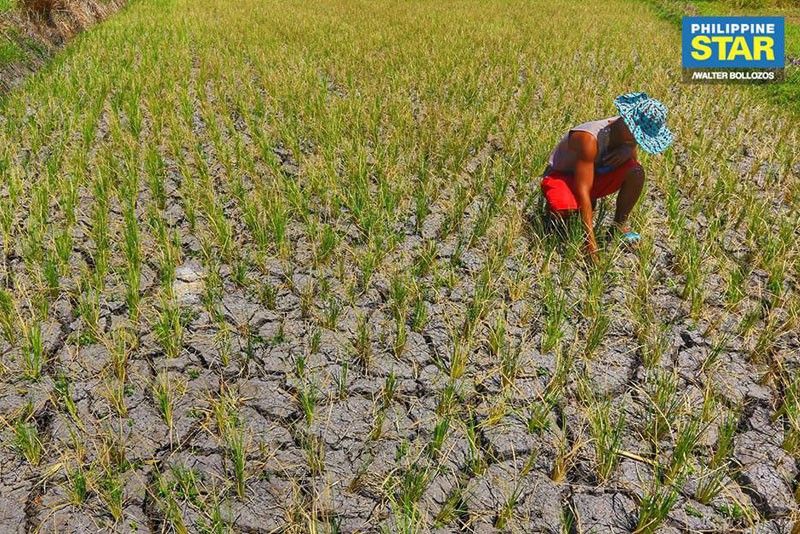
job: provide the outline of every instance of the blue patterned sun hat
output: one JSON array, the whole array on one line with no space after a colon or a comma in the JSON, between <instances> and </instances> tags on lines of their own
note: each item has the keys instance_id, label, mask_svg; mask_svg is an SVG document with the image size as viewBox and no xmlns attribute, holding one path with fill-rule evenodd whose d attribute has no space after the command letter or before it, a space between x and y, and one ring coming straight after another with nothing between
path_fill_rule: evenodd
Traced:
<instances>
[{"instance_id":1,"label":"blue patterned sun hat","mask_svg":"<svg viewBox=\"0 0 800 534\"><path fill-rule=\"evenodd\" d=\"M672 142L674 137L672 133L666 126L667 108L659 101L649 97L645 92L634 92L621 95L615 99L614 103L625 123L642 149L651 154L657 154L667 149Z\"/></svg>"}]
</instances>

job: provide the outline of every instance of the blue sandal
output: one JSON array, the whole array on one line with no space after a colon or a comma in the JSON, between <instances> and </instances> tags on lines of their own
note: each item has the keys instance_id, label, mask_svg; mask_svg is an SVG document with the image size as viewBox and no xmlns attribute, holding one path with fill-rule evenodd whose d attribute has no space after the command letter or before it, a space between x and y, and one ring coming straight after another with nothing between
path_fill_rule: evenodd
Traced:
<instances>
[{"instance_id":1,"label":"blue sandal","mask_svg":"<svg viewBox=\"0 0 800 534\"><path fill-rule=\"evenodd\" d=\"M623 242L629 245L633 245L638 244L641 240L641 236L637 233L632 231L628 231L621 235L620 237Z\"/></svg>"}]
</instances>

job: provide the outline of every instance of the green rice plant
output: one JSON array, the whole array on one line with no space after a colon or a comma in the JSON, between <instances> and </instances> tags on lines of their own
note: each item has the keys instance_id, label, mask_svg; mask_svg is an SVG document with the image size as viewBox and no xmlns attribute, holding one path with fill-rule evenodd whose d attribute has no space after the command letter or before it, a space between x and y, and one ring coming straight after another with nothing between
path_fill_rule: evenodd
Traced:
<instances>
[{"instance_id":1,"label":"green rice plant","mask_svg":"<svg viewBox=\"0 0 800 534\"><path fill-rule=\"evenodd\" d=\"M378 441L382 436L384 432L384 428L387 414L385 409L378 409L375 413L372 421L372 425L371 430L367 438L367 441Z\"/></svg>"},{"instance_id":2,"label":"green rice plant","mask_svg":"<svg viewBox=\"0 0 800 534\"><path fill-rule=\"evenodd\" d=\"M171 377L166 370L162 370L157 375L152 385L152 393L155 404L162 418L169 428L170 436L172 435L174 420L174 406L178 397L184 394L186 387L184 383Z\"/></svg>"},{"instance_id":3,"label":"green rice plant","mask_svg":"<svg viewBox=\"0 0 800 534\"><path fill-rule=\"evenodd\" d=\"M246 288L249 284L249 278L248 274L249 270L249 263L246 258L238 257L234 263L231 278L236 285L241 288Z\"/></svg>"},{"instance_id":4,"label":"green rice plant","mask_svg":"<svg viewBox=\"0 0 800 534\"><path fill-rule=\"evenodd\" d=\"M735 261L727 273L726 279L725 300L726 304L732 308L739 304L743 300L746 295L746 291L745 284L749 275L749 265L743 261Z\"/></svg>"},{"instance_id":5,"label":"green rice plant","mask_svg":"<svg viewBox=\"0 0 800 534\"><path fill-rule=\"evenodd\" d=\"M157 209L161 211L165 210L167 205L167 194L164 181L165 164L163 158L155 146L149 145L146 150L145 161L145 168L149 190Z\"/></svg>"},{"instance_id":6,"label":"green rice plant","mask_svg":"<svg viewBox=\"0 0 800 534\"><path fill-rule=\"evenodd\" d=\"M322 228L314 255L314 261L316 265L321 265L327 263L338 244L340 239L334 227L326 223Z\"/></svg>"},{"instance_id":7,"label":"green rice plant","mask_svg":"<svg viewBox=\"0 0 800 534\"><path fill-rule=\"evenodd\" d=\"M703 504L708 504L722 491L724 482L727 475L727 468L732 451L738 420L734 415L728 414L719 425L718 436L716 446L707 465L703 471L703 477L699 480L695 494L695 499Z\"/></svg>"},{"instance_id":8,"label":"green rice plant","mask_svg":"<svg viewBox=\"0 0 800 534\"><path fill-rule=\"evenodd\" d=\"M495 528L500 529L507 529L509 524L513 517L515 509L517 506L523 493L523 488L518 483L506 498L497 514L494 524Z\"/></svg>"},{"instance_id":9,"label":"green rice plant","mask_svg":"<svg viewBox=\"0 0 800 534\"><path fill-rule=\"evenodd\" d=\"M427 305L421 292L419 290L413 302L411 311L410 322L411 330L418 333L423 331L428 322L429 316Z\"/></svg>"},{"instance_id":10,"label":"green rice plant","mask_svg":"<svg viewBox=\"0 0 800 534\"><path fill-rule=\"evenodd\" d=\"M111 362L111 367L114 377L121 382L125 382L127 378L128 362L130 353L135 349L137 340L135 334L128 329L124 328L118 328L112 332L111 341L108 345L108 349Z\"/></svg>"},{"instance_id":11,"label":"green rice plant","mask_svg":"<svg viewBox=\"0 0 800 534\"><path fill-rule=\"evenodd\" d=\"M102 474L98 482L97 492L106 507L106 509L115 522L119 522L122 520L124 511L124 486L119 474L111 470L105 470Z\"/></svg>"},{"instance_id":12,"label":"green rice plant","mask_svg":"<svg viewBox=\"0 0 800 534\"><path fill-rule=\"evenodd\" d=\"M70 384L69 379L65 373L59 373L54 382L54 388L57 398L59 399L69 415L78 425L82 424L78 415L77 407L70 391Z\"/></svg>"},{"instance_id":13,"label":"green rice plant","mask_svg":"<svg viewBox=\"0 0 800 534\"><path fill-rule=\"evenodd\" d=\"M528 431L532 434L541 434L549 429L551 424L552 410L554 404L550 399L546 398L532 400L528 405L527 412L526 424Z\"/></svg>"},{"instance_id":14,"label":"green rice plant","mask_svg":"<svg viewBox=\"0 0 800 534\"><path fill-rule=\"evenodd\" d=\"M264 283L260 285L259 294L259 298L262 304L269 310L275 310L277 303L277 290L274 285L268 282L264 282Z\"/></svg>"},{"instance_id":15,"label":"green rice plant","mask_svg":"<svg viewBox=\"0 0 800 534\"><path fill-rule=\"evenodd\" d=\"M309 348L309 352L312 354L317 354L320 352L322 336L322 332L319 328L315 328L312 332L310 337Z\"/></svg>"},{"instance_id":16,"label":"green rice plant","mask_svg":"<svg viewBox=\"0 0 800 534\"><path fill-rule=\"evenodd\" d=\"M279 201L268 202L265 208L268 225L274 247L277 253L282 256L286 256L288 252L287 231L289 217L289 213L283 203ZM280 199L280 196L276 196L275 199Z\"/></svg>"},{"instance_id":17,"label":"green rice plant","mask_svg":"<svg viewBox=\"0 0 800 534\"><path fill-rule=\"evenodd\" d=\"M23 374L28 380L38 381L41 377L43 369L46 363L46 355L42 337L41 324L37 322L38 323L28 324L24 326L24 332L25 342L22 351Z\"/></svg>"},{"instance_id":18,"label":"green rice plant","mask_svg":"<svg viewBox=\"0 0 800 534\"><path fill-rule=\"evenodd\" d=\"M431 479L432 474L427 466L423 466L416 462L400 473L389 476L383 485L384 491L389 497L390 502L394 504L393 508L399 531L404 532L413 532L417 530L421 514L418 504Z\"/></svg>"},{"instance_id":19,"label":"green rice plant","mask_svg":"<svg viewBox=\"0 0 800 534\"><path fill-rule=\"evenodd\" d=\"M99 339L101 331L100 322L100 315L99 294L94 290L90 288L80 294L78 298L77 308L76 310L83 323L84 329L82 333L87 342L91 343Z\"/></svg>"},{"instance_id":20,"label":"green rice plant","mask_svg":"<svg viewBox=\"0 0 800 534\"><path fill-rule=\"evenodd\" d=\"M784 386L783 400L780 407L776 412L776 418L783 416L786 423L785 425L786 429L784 435L783 448L791 454L796 455L800 452L800 377L795 377L789 379L789 383Z\"/></svg>"},{"instance_id":21,"label":"green rice plant","mask_svg":"<svg viewBox=\"0 0 800 534\"><path fill-rule=\"evenodd\" d=\"M0 287L0 329L6 341L12 346L16 344L17 340L17 323L18 313L13 299L10 293L4 289Z\"/></svg>"},{"instance_id":22,"label":"green rice plant","mask_svg":"<svg viewBox=\"0 0 800 534\"><path fill-rule=\"evenodd\" d=\"M89 481L85 469L80 465L73 469L66 469L66 475L69 498L69 502L74 506L78 508L82 507L87 501L89 494Z\"/></svg>"},{"instance_id":23,"label":"green rice plant","mask_svg":"<svg viewBox=\"0 0 800 534\"><path fill-rule=\"evenodd\" d=\"M464 211L471 200L471 194L469 190L460 183L456 187L455 192L448 211L446 213L445 218L440 229L439 235L440 239L446 237L457 230L460 226L462 220L462 216Z\"/></svg>"},{"instance_id":24,"label":"green rice plant","mask_svg":"<svg viewBox=\"0 0 800 534\"><path fill-rule=\"evenodd\" d=\"M677 489L672 486L663 484L655 479L646 491L639 504L639 510L637 522L634 531L635 534L650 534L656 532L667 517L679 496Z\"/></svg>"},{"instance_id":25,"label":"green rice plant","mask_svg":"<svg viewBox=\"0 0 800 534\"><path fill-rule=\"evenodd\" d=\"M646 393L648 402L647 413L646 434L652 442L657 443L673 429L682 403L681 397L677 393L677 378L673 373L665 372L652 373Z\"/></svg>"},{"instance_id":26,"label":"green rice plant","mask_svg":"<svg viewBox=\"0 0 800 534\"><path fill-rule=\"evenodd\" d=\"M564 481L576 458L585 444L581 438L577 437L570 443L564 423L559 433L553 437L555 448L555 456L550 474L551 480L556 483L560 483Z\"/></svg>"},{"instance_id":27,"label":"green rice plant","mask_svg":"<svg viewBox=\"0 0 800 534\"><path fill-rule=\"evenodd\" d=\"M312 383L308 383L298 389L297 395L299 404L305 418L306 424L310 425L314 419L314 415L318 401L318 394L316 386Z\"/></svg>"},{"instance_id":28,"label":"green rice plant","mask_svg":"<svg viewBox=\"0 0 800 534\"><path fill-rule=\"evenodd\" d=\"M544 323L541 344L541 350L544 352L549 352L557 348L563 336L562 326L567 316L567 308L566 297L563 293L551 279L552 278L548 277L544 280L542 301L543 307Z\"/></svg>"},{"instance_id":29,"label":"green rice plant","mask_svg":"<svg viewBox=\"0 0 800 534\"><path fill-rule=\"evenodd\" d=\"M440 417L433 429L432 433L426 448L426 452L433 458L437 458L441 452L443 445L448 433L450 424L450 418L446 416Z\"/></svg>"},{"instance_id":30,"label":"green rice plant","mask_svg":"<svg viewBox=\"0 0 800 534\"><path fill-rule=\"evenodd\" d=\"M343 399L347 397L348 391L348 380L349 366L348 362L345 361L341 363L339 372L334 377L336 384L336 389L338 399Z\"/></svg>"},{"instance_id":31,"label":"green rice plant","mask_svg":"<svg viewBox=\"0 0 800 534\"><path fill-rule=\"evenodd\" d=\"M502 354L507 350L506 321L503 313L496 315L494 323L489 328L487 339L489 351L492 356L498 359L502 358Z\"/></svg>"},{"instance_id":32,"label":"green rice plant","mask_svg":"<svg viewBox=\"0 0 800 534\"><path fill-rule=\"evenodd\" d=\"M226 523L224 514L222 508L222 504L220 496L213 490L207 500L205 508L205 516L198 519L194 525L201 534L229 534L233 531L230 525Z\"/></svg>"},{"instance_id":33,"label":"green rice plant","mask_svg":"<svg viewBox=\"0 0 800 534\"><path fill-rule=\"evenodd\" d=\"M183 501L195 504L199 504L200 490L200 475L196 469L188 468L180 464L171 465L170 472L174 480L173 488L175 493L179 495Z\"/></svg>"},{"instance_id":34,"label":"green rice plant","mask_svg":"<svg viewBox=\"0 0 800 534\"><path fill-rule=\"evenodd\" d=\"M590 322L586 335L586 339L584 349L584 357L591 357L600 346L608 331L610 324L610 319L608 315L600 311Z\"/></svg>"},{"instance_id":35,"label":"green rice plant","mask_svg":"<svg viewBox=\"0 0 800 534\"><path fill-rule=\"evenodd\" d=\"M397 378L395 373L392 371L387 375L381 394L381 405L382 409L388 409L395 398L397 391Z\"/></svg>"},{"instance_id":36,"label":"green rice plant","mask_svg":"<svg viewBox=\"0 0 800 534\"><path fill-rule=\"evenodd\" d=\"M467 307L463 330L465 336L471 337L475 331L479 323L489 311L489 302L494 297L495 291L493 284L494 274L488 261L481 271L476 282L473 297Z\"/></svg>"},{"instance_id":37,"label":"green rice plant","mask_svg":"<svg viewBox=\"0 0 800 534\"><path fill-rule=\"evenodd\" d=\"M304 378L307 367L307 358L305 354L298 354L294 359L294 373L297 378Z\"/></svg>"},{"instance_id":38,"label":"green rice plant","mask_svg":"<svg viewBox=\"0 0 800 534\"><path fill-rule=\"evenodd\" d=\"M718 364L719 358L729 345L730 337L727 333L721 338L715 341L710 350L701 367L701 371L705 373L712 372Z\"/></svg>"},{"instance_id":39,"label":"green rice plant","mask_svg":"<svg viewBox=\"0 0 800 534\"><path fill-rule=\"evenodd\" d=\"M121 417L126 417L128 413L128 409L126 399L126 382L112 377L105 381L103 386L104 390L103 393L111 408Z\"/></svg>"},{"instance_id":40,"label":"green rice plant","mask_svg":"<svg viewBox=\"0 0 800 534\"><path fill-rule=\"evenodd\" d=\"M172 485L166 477L160 473L156 473L155 480L156 489L155 493L157 502L164 519L165 526L167 526L173 531L179 534L185 534L189 532L185 524L178 500L175 497Z\"/></svg>"},{"instance_id":41,"label":"green rice plant","mask_svg":"<svg viewBox=\"0 0 800 534\"><path fill-rule=\"evenodd\" d=\"M684 284L682 297L690 301L690 313L693 319L697 319L703 307L704 303L703 284L704 280L703 273L703 264L705 253L700 247L699 240L693 235L691 235L687 232L681 232L677 253L679 269L684 276Z\"/></svg>"},{"instance_id":42,"label":"green rice plant","mask_svg":"<svg viewBox=\"0 0 800 534\"><path fill-rule=\"evenodd\" d=\"M472 349L470 341L463 336L459 335L453 340L453 347L451 355L449 370L451 380L456 380L464 376L471 355Z\"/></svg>"},{"instance_id":43,"label":"green rice plant","mask_svg":"<svg viewBox=\"0 0 800 534\"><path fill-rule=\"evenodd\" d=\"M310 433L303 435L301 439L301 446L305 454L307 464L312 475L321 475L325 470L325 442L317 435Z\"/></svg>"},{"instance_id":44,"label":"green rice plant","mask_svg":"<svg viewBox=\"0 0 800 534\"><path fill-rule=\"evenodd\" d=\"M426 218L430 212L430 196L426 190L422 187L418 187L415 191L413 200L414 202L415 230L418 234L421 232Z\"/></svg>"},{"instance_id":45,"label":"green rice plant","mask_svg":"<svg viewBox=\"0 0 800 534\"><path fill-rule=\"evenodd\" d=\"M300 310L302 318L311 318L311 314L316 300L317 292L317 284L315 280L312 280L304 286L300 292Z\"/></svg>"},{"instance_id":46,"label":"green rice plant","mask_svg":"<svg viewBox=\"0 0 800 534\"><path fill-rule=\"evenodd\" d=\"M481 445L481 438L478 426L472 413L470 417L465 420L465 428L468 446L467 463L468 472L475 476L479 476L485 471L488 466Z\"/></svg>"},{"instance_id":47,"label":"green rice plant","mask_svg":"<svg viewBox=\"0 0 800 534\"><path fill-rule=\"evenodd\" d=\"M105 283L105 277L108 271L111 252L110 248L109 221L109 191L111 187L109 176L105 173L99 172L93 183L94 201L91 216L92 221L91 230L91 236L94 244L93 259L94 266L93 275L93 283L94 287L101 290Z\"/></svg>"},{"instance_id":48,"label":"green rice plant","mask_svg":"<svg viewBox=\"0 0 800 534\"><path fill-rule=\"evenodd\" d=\"M322 326L330 330L335 330L339 318L343 309L342 305L336 297L331 296L328 301L323 313Z\"/></svg>"},{"instance_id":49,"label":"green rice plant","mask_svg":"<svg viewBox=\"0 0 800 534\"><path fill-rule=\"evenodd\" d=\"M429 274L430 274L436 263L437 249L436 241L430 240L426 240L422 245L419 253L415 259L412 268L412 275L416 278L421 278Z\"/></svg>"},{"instance_id":50,"label":"green rice plant","mask_svg":"<svg viewBox=\"0 0 800 534\"><path fill-rule=\"evenodd\" d=\"M181 258L181 238L179 233L175 230L169 228L163 218L158 215L151 215L149 219L150 231L154 235L157 245L158 264L159 276L165 295L171 297L175 280L175 273Z\"/></svg>"},{"instance_id":51,"label":"green rice plant","mask_svg":"<svg viewBox=\"0 0 800 534\"><path fill-rule=\"evenodd\" d=\"M573 356L565 351L561 351L556 354L556 366L555 371L545 387L544 399L556 399L562 397L571 371L574 365Z\"/></svg>"},{"instance_id":52,"label":"green rice plant","mask_svg":"<svg viewBox=\"0 0 800 534\"><path fill-rule=\"evenodd\" d=\"M60 283L59 278L60 275L57 260L52 253L47 253L42 264L42 274L45 284L45 292L47 298L55 300L58 296Z\"/></svg>"},{"instance_id":53,"label":"green rice plant","mask_svg":"<svg viewBox=\"0 0 800 534\"><path fill-rule=\"evenodd\" d=\"M184 330L179 306L175 302L163 301L156 321L152 327L157 339L164 351L167 358L174 358L178 356L182 348Z\"/></svg>"},{"instance_id":54,"label":"green rice plant","mask_svg":"<svg viewBox=\"0 0 800 534\"><path fill-rule=\"evenodd\" d=\"M246 471L247 465L247 461L248 441L242 428L236 427L227 427L225 434L225 442L228 460L230 461L235 483L236 494L240 498L245 498L247 475Z\"/></svg>"},{"instance_id":55,"label":"green rice plant","mask_svg":"<svg viewBox=\"0 0 800 534\"><path fill-rule=\"evenodd\" d=\"M141 249L138 222L135 215L134 206L129 206L125 209L124 216L124 244L123 248L127 264L124 273L126 288L125 297L128 308L129 315L134 323L138 320L139 312L141 273Z\"/></svg>"},{"instance_id":56,"label":"green rice plant","mask_svg":"<svg viewBox=\"0 0 800 534\"><path fill-rule=\"evenodd\" d=\"M668 481L673 482L679 480L683 480L692 468L691 461L693 453L704 429L700 420L690 415L688 420L684 421L678 429L673 448L669 466L665 472L665 476Z\"/></svg>"},{"instance_id":57,"label":"green rice plant","mask_svg":"<svg viewBox=\"0 0 800 534\"><path fill-rule=\"evenodd\" d=\"M356 338L354 344L355 355L363 369L368 369L371 365L373 357L373 351L370 337L368 320L367 316L362 314L357 318L356 333Z\"/></svg>"},{"instance_id":58,"label":"green rice plant","mask_svg":"<svg viewBox=\"0 0 800 534\"><path fill-rule=\"evenodd\" d=\"M392 351L396 358L400 358L406 346L408 335L408 329L406 321L397 319L395 325L395 335L392 347Z\"/></svg>"},{"instance_id":59,"label":"green rice plant","mask_svg":"<svg viewBox=\"0 0 800 534\"><path fill-rule=\"evenodd\" d=\"M619 462L618 453L625 430L625 418L624 413L618 414L615 422L612 418L612 407L610 401L603 401L591 406L588 413L589 426L595 453L596 470L598 478L602 484L608 480Z\"/></svg>"},{"instance_id":60,"label":"green rice plant","mask_svg":"<svg viewBox=\"0 0 800 534\"><path fill-rule=\"evenodd\" d=\"M41 461L44 454L44 448L39 435L39 430L36 424L35 420L30 421L28 417L21 417L13 424L14 446L18 453L22 455L32 466L38 466Z\"/></svg>"}]
</instances>

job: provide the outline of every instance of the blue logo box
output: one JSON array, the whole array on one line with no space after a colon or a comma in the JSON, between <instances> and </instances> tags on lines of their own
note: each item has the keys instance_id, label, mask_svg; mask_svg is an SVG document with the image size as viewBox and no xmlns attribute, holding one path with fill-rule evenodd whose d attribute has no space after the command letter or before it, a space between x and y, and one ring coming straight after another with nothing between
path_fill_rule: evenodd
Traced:
<instances>
[{"instance_id":1,"label":"blue logo box","mask_svg":"<svg viewBox=\"0 0 800 534\"><path fill-rule=\"evenodd\" d=\"M785 59L785 25L783 17L692 17L682 18L682 68L768 68L779 69L784 67Z\"/></svg>"}]
</instances>

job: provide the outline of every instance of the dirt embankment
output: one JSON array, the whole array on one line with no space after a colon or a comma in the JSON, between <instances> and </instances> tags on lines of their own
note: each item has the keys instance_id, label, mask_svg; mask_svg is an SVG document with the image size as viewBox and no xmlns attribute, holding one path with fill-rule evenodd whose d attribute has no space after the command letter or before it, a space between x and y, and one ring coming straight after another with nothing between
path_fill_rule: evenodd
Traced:
<instances>
[{"instance_id":1,"label":"dirt embankment","mask_svg":"<svg viewBox=\"0 0 800 534\"><path fill-rule=\"evenodd\" d=\"M39 68L74 36L114 13L124 5L127 0L17 0L16 4L4 11L0 7L0 94L3 94L19 84L25 77Z\"/></svg>"}]
</instances>

